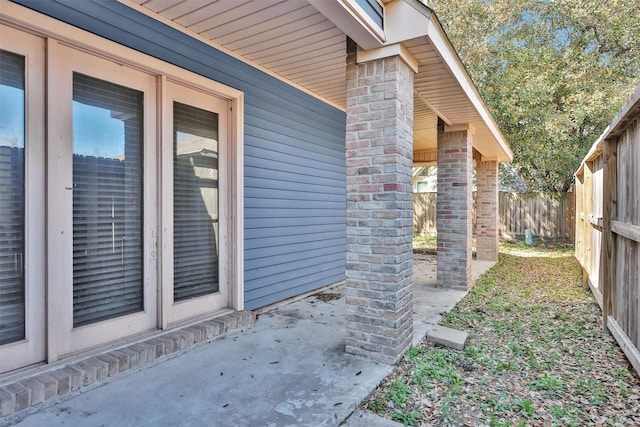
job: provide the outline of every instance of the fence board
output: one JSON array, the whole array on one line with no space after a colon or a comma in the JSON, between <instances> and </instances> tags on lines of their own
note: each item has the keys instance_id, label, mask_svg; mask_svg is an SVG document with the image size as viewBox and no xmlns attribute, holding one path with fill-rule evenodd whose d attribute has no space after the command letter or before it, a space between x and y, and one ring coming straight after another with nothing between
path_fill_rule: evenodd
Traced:
<instances>
[{"instance_id":1,"label":"fence board","mask_svg":"<svg viewBox=\"0 0 640 427\"><path fill-rule=\"evenodd\" d=\"M615 233L627 239L632 240L636 242L640 242L640 226L625 223L618 221L612 221L611 226L611 230Z\"/></svg>"},{"instance_id":2,"label":"fence board","mask_svg":"<svg viewBox=\"0 0 640 427\"><path fill-rule=\"evenodd\" d=\"M564 239L573 238L574 204L574 193L522 193L500 192L499 197L499 222L498 227L501 238L523 238L526 229L532 229L535 236L545 239ZM436 193L414 193L414 234L437 234L436 217ZM473 213L473 229L475 234L476 218L476 198L474 192Z\"/></svg>"},{"instance_id":3,"label":"fence board","mask_svg":"<svg viewBox=\"0 0 640 427\"><path fill-rule=\"evenodd\" d=\"M437 210L436 206L437 200L437 193L415 193L413 198L414 204L413 212L414 222L414 234L435 234L436 230L436 218Z\"/></svg>"},{"instance_id":4,"label":"fence board","mask_svg":"<svg viewBox=\"0 0 640 427\"><path fill-rule=\"evenodd\" d=\"M592 288L595 294L599 291L602 296L603 323L610 330L639 374L640 372L640 354L637 349L640 344L640 225L640 167L640 88L638 88L630 100L616 117L606 132L593 146L576 175L576 191L581 192L575 200L576 257L582 265L584 273L591 284L597 283L599 289Z\"/></svg>"}]
</instances>

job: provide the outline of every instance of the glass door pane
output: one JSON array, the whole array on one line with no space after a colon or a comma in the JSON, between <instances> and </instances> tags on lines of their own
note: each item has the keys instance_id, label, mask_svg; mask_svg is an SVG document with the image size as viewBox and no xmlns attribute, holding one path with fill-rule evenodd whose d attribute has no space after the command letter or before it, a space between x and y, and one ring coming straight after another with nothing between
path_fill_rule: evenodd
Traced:
<instances>
[{"instance_id":1,"label":"glass door pane","mask_svg":"<svg viewBox=\"0 0 640 427\"><path fill-rule=\"evenodd\" d=\"M219 291L218 267L219 245L218 160L218 114L174 101L173 106L173 168L174 184L173 189L174 213L174 302L214 293Z\"/></svg>"},{"instance_id":2,"label":"glass door pane","mask_svg":"<svg viewBox=\"0 0 640 427\"><path fill-rule=\"evenodd\" d=\"M25 60L24 56L0 50L0 345L22 340L25 338L24 221L25 192L24 161L25 137Z\"/></svg>"},{"instance_id":3,"label":"glass door pane","mask_svg":"<svg viewBox=\"0 0 640 427\"><path fill-rule=\"evenodd\" d=\"M73 321L74 327L108 319L143 310L143 242L142 238L143 108L144 94L139 91L74 72L73 77Z\"/></svg>"}]
</instances>

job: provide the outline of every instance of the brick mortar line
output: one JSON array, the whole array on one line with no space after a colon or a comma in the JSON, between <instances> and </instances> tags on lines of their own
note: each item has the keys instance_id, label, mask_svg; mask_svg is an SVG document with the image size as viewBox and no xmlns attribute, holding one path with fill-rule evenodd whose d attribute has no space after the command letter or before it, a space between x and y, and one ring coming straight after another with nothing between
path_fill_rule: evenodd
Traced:
<instances>
[{"instance_id":1,"label":"brick mortar line","mask_svg":"<svg viewBox=\"0 0 640 427\"><path fill-rule=\"evenodd\" d=\"M77 360L58 368L28 374L23 378L15 379L0 385L0 426L8 426L32 413L110 382L116 377L142 370L179 355L206 343L210 343L231 333L254 326L256 318L255 313L250 311L237 312L210 319L133 343L96 355Z\"/></svg>"}]
</instances>

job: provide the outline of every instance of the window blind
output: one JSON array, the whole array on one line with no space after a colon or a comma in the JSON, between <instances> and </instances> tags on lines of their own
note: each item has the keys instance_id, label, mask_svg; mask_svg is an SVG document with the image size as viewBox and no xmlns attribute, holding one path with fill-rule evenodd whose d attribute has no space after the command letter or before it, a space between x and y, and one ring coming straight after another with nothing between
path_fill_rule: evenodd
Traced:
<instances>
[{"instance_id":1,"label":"window blind","mask_svg":"<svg viewBox=\"0 0 640 427\"><path fill-rule=\"evenodd\" d=\"M174 300L178 301L218 292L218 118L218 114L176 102L173 106L174 118L174 197Z\"/></svg>"},{"instance_id":2,"label":"window blind","mask_svg":"<svg viewBox=\"0 0 640 427\"><path fill-rule=\"evenodd\" d=\"M25 69L23 56L0 50L0 345L25 339L25 291L24 268L24 207L25 203L24 180L25 88L24 83Z\"/></svg>"},{"instance_id":3,"label":"window blind","mask_svg":"<svg viewBox=\"0 0 640 427\"><path fill-rule=\"evenodd\" d=\"M143 310L143 237L142 232L143 196L142 191L143 151L143 93L132 89L74 72L73 81L73 300L74 326L79 326Z\"/></svg>"}]
</instances>

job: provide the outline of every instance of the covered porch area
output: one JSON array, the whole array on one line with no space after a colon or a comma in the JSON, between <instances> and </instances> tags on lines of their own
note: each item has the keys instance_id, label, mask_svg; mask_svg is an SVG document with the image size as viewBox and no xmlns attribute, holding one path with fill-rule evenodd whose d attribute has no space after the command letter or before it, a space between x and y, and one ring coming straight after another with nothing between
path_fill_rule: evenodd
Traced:
<instances>
[{"instance_id":1,"label":"covered porch area","mask_svg":"<svg viewBox=\"0 0 640 427\"><path fill-rule=\"evenodd\" d=\"M33 231L26 279L17 286L27 295L17 317L30 329L0 345L0 371L0 415L5 416L89 388L120 373L149 364L231 330L252 326L258 309L344 282L344 322L323 324L331 338L318 351L344 361L349 354L364 356L366 365L396 363L413 342L416 319L425 314L436 298L420 291L465 293L472 284L471 235L471 171L474 158L478 166L482 219L481 259L497 256L497 166L512 154L431 9L419 0L105 0L99 2L0 0L1 29L15 36L1 38L3 46L37 83L27 105L40 107L25 116L34 127L34 166L26 168L36 186L27 208L35 216L21 219ZM145 149L144 161L134 168L145 172L135 193L145 204L137 229L142 279L133 280L143 301L134 310L86 324L75 323L77 309L73 305L76 293L73 225L84 223L74 220L71 175L73 122L74 77L86 74L115 86L133 85L144 105L137 150ZM183 304L175 294L175 257L173 159L179 138L173 114L187 104L206 112L205 125L218 124L220 181L218 218L227 222L220 228L218 290ZM412 166L436 161L439 169L437 287L424 284L416 289L412 245ZM231 359L234 374L241 375L238 354L251 355L257 340L251 334L242 350L221 346L222 356L208 355L209 360ZM53 76L65 75L64 100L57 100ZM106 108L114 121L132 117L115 106ZM28 52L39 60L37 67L27 65ZM64 116L64 125L52 126L57 113ZM189 369L190 361L182 359L179 369ZM140 85L129 82L129 74L140 78ZM40 379L22 383L31 373ZM114 257L121 265L126 257ZM98 359L103 350L110 356Z\"/></svg>"},{"instance_id":2,"label":"covered porch area","mask_svg":"<svg viewBox=\"0 0 640 427\"><path fill-rule=\"evenodd\" d=\"M220 49L346 112L346 258L347 352L394 364L410 345L413 329L412 166L438 164L438 247L437 284L442 287L466 290L471 286L471 205L473 161L478 165L478 260L496 260L498 248L497 212L498 200L498 163L512 160L512 153L433 11L419 0L295 0L262 2L259 9L247 4L221 4L205 1L195 10L189 10L180 1L122 0L132 7Z\"/></svg>"},{"instance_id":3,"label":"covered porch area","mask_svg":"<svg viewBox=\"0 0 640 427\"><path fill-rule=\"evenodd\" d=\"M418 0L357 1L295 0L262 3L259 10L247 4L216 9L216 3L205 2L197 11L187 10L180 1L126 0L128 5L245 61L344 111L346 115L346 280L347 334L346 351L394 364L409 346L413 335L412 166L438 164L438 247L437 280L438 286L466 291L472 284L471 229L472 168L475 160L478 172L478 260L497 260L498 163L512 159L511 151L432 10Z\"/></svg>"}]
</instances>

